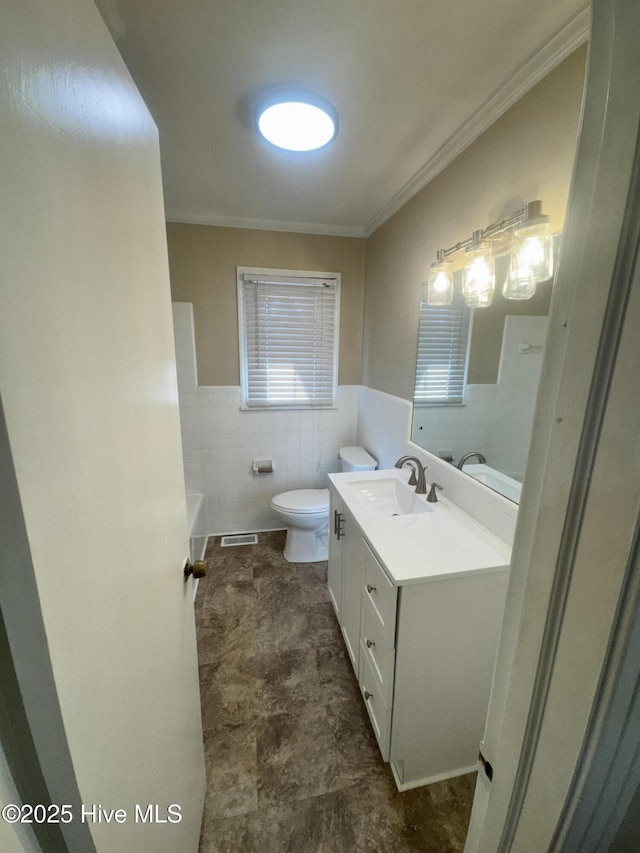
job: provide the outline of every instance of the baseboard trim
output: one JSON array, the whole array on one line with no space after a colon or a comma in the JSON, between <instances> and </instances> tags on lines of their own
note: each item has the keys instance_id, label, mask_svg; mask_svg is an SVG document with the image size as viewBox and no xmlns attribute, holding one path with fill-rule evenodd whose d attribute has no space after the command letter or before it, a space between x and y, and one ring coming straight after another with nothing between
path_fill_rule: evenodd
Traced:
<instances>
[{"instance_id":1,"label":"baseboard trim","mask_svg":"<svg viewBox=\"0 0 640 853\"><path fill-rule=\"evenodd\" d=\"M223 536L229 536L249 534L256 534L273 532L277 532L282 530L286 530L286 527L271 527L267 528L260 528L227 530L222 532L210 532L205 535L210 539L215 538L219 538Z\"/></svg>"},{"instance_id":2,"label":"baseboard trim","mask_svg":"<svg viewBox=\"0 0 640 853\"><path fill-rule=\"evenodd\" d=\"M403 792L409 790L443 781L477 771L479 767L477 763L470 766L461 768L443 773L405 782L401 782L399 773L394 762L390 762L391 769L398 791Z\"/></svg>"}]
</instances>

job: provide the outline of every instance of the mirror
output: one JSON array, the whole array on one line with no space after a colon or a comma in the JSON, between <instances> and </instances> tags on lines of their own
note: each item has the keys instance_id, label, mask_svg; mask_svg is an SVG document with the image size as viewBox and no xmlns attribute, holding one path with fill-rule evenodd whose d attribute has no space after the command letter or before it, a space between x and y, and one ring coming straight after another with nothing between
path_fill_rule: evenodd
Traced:
<instances>
[{"instance_id":1,"label":"mirror","mask_svg":"<svg viewBox=\"0 0 640 853\"><path fill-rule=\"evenodd\" d=\"M502 295L502 287L508 271L509 259L507 255L496 259L496 288L492 304L489 308L467 309L461 298L461 271L454 274L455 305L447 307L427 306L425 293L421 302L420 326L411 440L423 448L459 466L465 455L474 452L482 455L464 462L462 470L512 500L518 502L529 445L533 415L542 362L552 285L551 281L538 285L532 300L506 300ZM451 335L460 335L459 345L451 344ZM436 389L429 401L428 387ZM446 403L441 400L447 395L454 401Z\"/></svg>"}]
</instances>

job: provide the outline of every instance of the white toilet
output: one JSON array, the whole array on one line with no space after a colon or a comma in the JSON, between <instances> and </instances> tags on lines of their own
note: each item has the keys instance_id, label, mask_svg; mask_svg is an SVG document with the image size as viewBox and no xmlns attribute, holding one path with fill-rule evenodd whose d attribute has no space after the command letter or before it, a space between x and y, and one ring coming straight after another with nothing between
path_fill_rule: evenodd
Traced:
<instances>
[{"instance_id":1,"label":"white toilet","mask_svg":"<svg viewBox=\"0 0 640 853\"><path fill-rule=\"evenodd\" d=\"M342 472L355 471L364 471L375 470L377 466L377 460L372 457L363 447L357 446L348 446L340 449L339 454Z\"/></svg>"},{"instance_id":2,"label":"white toilet","mask_svg":"<svg viewBox=\"0 0 640 853\"><path fill-rule=\"evenodd\" d=\"M300 489L277 494L272 500L271 507L287 527L287 535L283 555L287 561L299 563L320 561L328 559L329 489ZM342 447L339 454L342 471L351 471L374 470L378 464L363 447Z\"/></svg>"}]
</instances>

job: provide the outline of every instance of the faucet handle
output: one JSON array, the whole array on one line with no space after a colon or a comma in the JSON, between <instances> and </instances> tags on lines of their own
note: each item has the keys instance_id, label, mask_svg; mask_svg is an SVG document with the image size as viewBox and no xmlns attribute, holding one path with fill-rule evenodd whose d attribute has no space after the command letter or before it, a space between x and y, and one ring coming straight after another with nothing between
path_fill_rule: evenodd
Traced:
<instances>
[{"instance_id":1,"label":"faucet handle","mask_svg":"<svg viewBox=\"0 0 640 853\"><path fill-rule=\"evenodd\" d=\"M436 489L442 491L444 487L434 482L431 485L429 493L426 499L429 502L437 502L437 494Z\"/></svg>"},{"instance_id":2,"label":"faucet handle","mask_svg":"<svg viewBox=\"0 0 640 853\"><path fill-rule=\"evenodd\" d=\"M411 471L410 478L409 476L408 484L412 486L416 486L418 482L416 469L413 464L409 463L409 467Z\"/></svg>"}]
</instances>

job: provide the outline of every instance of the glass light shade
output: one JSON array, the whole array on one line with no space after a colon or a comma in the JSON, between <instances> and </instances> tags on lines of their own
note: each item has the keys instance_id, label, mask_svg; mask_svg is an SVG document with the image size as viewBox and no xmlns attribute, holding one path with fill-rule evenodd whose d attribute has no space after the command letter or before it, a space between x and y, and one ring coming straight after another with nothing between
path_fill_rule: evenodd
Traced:
<instances>
[{"instance_id":1,"label":"glass light shade","mask_svg":"<svg viewBox=\"0 0 640 853\"><path fill-rule=\"evenodd\" d=\"M466 251L466 258L462 273L462 289L466 304L470 307L488 307L492 302L495 285L495 262L491 252L491 247L487 242L473 243Z\"/></svg>"},{"instance_id":2,"label":"glass light shade","mask_svg":"<svg viewBox=\"0 0 640 853\"><path fill-rule=\"evenodd\" d=\"M452 262L447 259L439 259L431 265L431 272L428 280L427 295L427 303L434 306L441 305L448 305L452 303L453 295L453 281Z\"/></svg>"},{"instance_id":3,"label":"glass light shade","mask_svg":"<svg viewBox=\"0 0 640 853\"><path fill-rule=\"evenodd\" d=\"M537 281L530 279L525 279L513 280L509 269L504 283L502 293L505 298L511 300L524 300L531 299L535 294Z\"/></svg>"},{"instance_id":4,"label":"glass light shade","mask_svg":"<svg viewBox=\"0 0 640 853\"><path fill-rule=\"evenodd\" d=\"M514 243L512 249L509 275L505 283L503 294L507 299L529 299L534 295L536 284L551 278L553 273L553 246L549 220L545 218L537 222L525 223L514 231Z\"/></svg>"},{"instance_id":5,"label":"glass light shade","mask_svg":"<svg viewBox=\"0 0 640 853\"><path fill-rule=\"evenodd\" d=\"M266 140L278 147L293 151L309 151L324 147L336 137L338 128L337 113L331 104L313 93L293 92L285 92L274 95L262 103L257 114L257 126L260 133Z\"/></svg>"}]
</instances>

